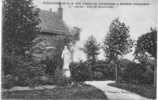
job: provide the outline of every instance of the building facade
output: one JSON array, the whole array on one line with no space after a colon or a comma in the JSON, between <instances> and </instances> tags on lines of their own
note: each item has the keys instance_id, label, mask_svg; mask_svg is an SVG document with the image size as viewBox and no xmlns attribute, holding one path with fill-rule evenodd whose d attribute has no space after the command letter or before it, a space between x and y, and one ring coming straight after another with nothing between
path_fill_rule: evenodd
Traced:
<instances>
[{"instance_id":1,"label":"building facade","mask_svg":"<svg viewBox=\"0 0 158 100\"><path fill-rule=\"evenodd\" d=\"M63 20L63 9L59 4L59 7L57 11L56 12L52 12L51 8L49 11L45 10L40 10L39 12L40 22L39 26L40 28L40 32L36 38L34 39L33 44L34 44L32 48L32 56L33 60L37 61L41 61L47 59L45 58L49 58L53 57L58 46L58 45L63 44L65 44L61 42L65 42L62 40L67 37L70 37L71 35L69 27L67 26Z\"/></svg>"}]
</instances>

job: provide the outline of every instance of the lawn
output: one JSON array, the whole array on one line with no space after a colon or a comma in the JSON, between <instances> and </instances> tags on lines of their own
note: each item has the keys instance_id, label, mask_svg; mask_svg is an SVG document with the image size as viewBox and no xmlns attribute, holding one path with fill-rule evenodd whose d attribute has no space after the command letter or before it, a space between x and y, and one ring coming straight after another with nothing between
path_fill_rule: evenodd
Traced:
<instances>
[{"instance_id":1,"label":"lawn","mask_svg":"<svg viewBox=\"0 0 158 100\"><path fill-rule=\"evenodd\" d=\"M119 88L127 90L138 94L145 97L155 99L156 97L156 88L152 87L154 86L148 85L138 85L123 83L110 83L112 84L108 84L108 85Z\"/></svg>"},{"instance_id":2,"label":"lawn","mask_svg":"<svg viewBox=\"0 0 158 100\"><path fill-rule=\"evenodd\" d=\"M99 90L94 87L87 85L84 85L80 86L74 86L70 87L66 86L60 86L53 89L36 90L31 90L19 91L9 92L5 92L2 94L2 98L5 100L5 99L7 100L11 99L10 100L14 99L15 100L21 99L19 100L84 100L82 99L87 100L107 100L107 98L105 94L100 90Z\"/></svg>"}]
</instances>

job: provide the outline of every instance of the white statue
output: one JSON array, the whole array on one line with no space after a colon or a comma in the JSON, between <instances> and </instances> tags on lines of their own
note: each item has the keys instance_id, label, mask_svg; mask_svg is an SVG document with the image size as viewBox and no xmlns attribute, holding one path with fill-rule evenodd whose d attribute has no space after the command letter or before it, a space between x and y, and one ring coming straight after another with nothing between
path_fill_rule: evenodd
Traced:
<instances>
[{"instance_id":1,"label":"white statue","mask_svg":"<svg viewBox=\"0 0 158 100\"><path fill-rule=\"evenodd\" d=\"M62 52L62 56L61 56L64 61L63 66L63 73L66 78L70 78L71 75L69 66L71 62L71 53L66 45L65 47L64 45L64 50Z\"/></svg>"}]
</instances>

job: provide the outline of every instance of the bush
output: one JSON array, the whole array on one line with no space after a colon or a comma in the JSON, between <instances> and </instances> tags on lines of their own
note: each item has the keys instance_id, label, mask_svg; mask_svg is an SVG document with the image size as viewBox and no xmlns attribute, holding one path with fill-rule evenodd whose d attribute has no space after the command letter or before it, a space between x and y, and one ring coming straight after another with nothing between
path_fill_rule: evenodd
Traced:
<instances>
[{"instance_id":1,"label":"bush","mask_svg":"<svg viewBox=\"0 0 158 100\"><path fill-rule=\"evenodd\" d=\"M39 85L40 83L40 78L38 77L45 75L45 66L42 64L33 62L30 58L22 56L15 56L15 54L12 58L12 55L9 59L9 56L7 57L4 56L3 63L3 69L4 79L4 83L1 84L12 86L17 86L15 85L22 86L32 86ZM4 76L7 76L9 74L12 78L12 80L7 77ZM7 61L8 63L8 64L6 63ZM8 72L7 70L8 68ZM11 84L13 85L10 85Z\"/></svg>"},{"instance_id":2,"label":"bush","mask_svg":"<svg viewBox=\"0 0 158 100\"><path fill-rule=\"evenodd\" d=\"M134 62L129 61L129 62L123 65L124 64L120 64L121 66L119 67L124 66L123 68L124 70L120 73L119 73L120 75L119 76L121 77L121 81L122 80L129 83L140 84L152 84L154 79L154 73L150 72L148 72L147 68L146 70L146 65L142 64L138 64Z\"/></svg>"},{"instance_id":3,"label":"bush","mask_svg":"<svg viewBox=\"0 0 158 100\"><path fill-rule=\"evenodd\" d=\"M142 79L142 75L141 75L144 71L145 70L138 65L134 63L131 63L131 65L130 63L124 71L123 76L122 74L123 80L124 80L131 83L135 83L138 84Z\"/></svg>"},{"instance_id":4,"label":"bush","mask_svg":"<svg viewBox=\"0 0 158 100\"><path fill-rule=\"evenodd\" d=\"M51 57L53 58L51 58L47 57L45 61L44 59L41 63L43 63L45 65L46 65L45 71L47 73L45 74L52 75L54 76L55 75L55 71L58 65L59 65L56 60L58 59L56 58ZM62 63L61 61L60 63ZM58 62L59 62L59 61L58 60Z\"/></svg>"},{"instance_id":5,"label":"bush","mask_svg":"<svg viewBox=\"0 0 158 100\"><path fill-rule=\"evenodd\" d=\"M57 67L55 71L55 84L59 85L63 85L61 86L66 85L66 80L63 75L63 72L61 68Z\"/></svg>"},{"instance_id":6,"label":"bush","mask_svg":"<svg viewBox=\"0 0 158 100\"><path fill-rule=\"evenodd\" d=\"M104 79L109 80L113 80L115 77L114 71L114 67L111 63L107 63L103 61L97 61L99 62L95 62L97 63L93 65L92 70L94 72L100 72L101 75L102 72L102 76L100 75L100 79L101 79L104 80L102 79L106 80ZM94 75L95 75L95 74L94 73ZM94 79L95 79L95 78L94 77Z\"/></svg>"},{"instance_id":7,"label":"bush","mask_svg":"<svg viewBox=\"0 0 158 100\"><path fill-rule=\"evenodd\" d=\"M93 74L90 67L91 67L88 63L84 62L86 63L82 62L79 62L81 63L72 63L70 64L70 68L71 72L72 80L78 82L82 82L87 80L91 80L92 78L92 74Z\"/></svg>"},{"instance_id":8,"label":"bush","mask_svg":"<svg viewBox=\"0 0 158 100\"><path fill-rule=\"evenodd\" d=\"M102 72L96 71L94 72L93 73L93 79L95 80L99 80L104 79L104 76Z\"/></svg>"},{"instance_id":9,"label":"bush","mask_svg":"<svg viewBox=\"0 0 158 100\"><path fill-rule=\"evenodd\" d=\"M2 56L2 71L4 75L8 75L9 74L10 75L16 72L14 71L16 70L14 70L17 65L18 61L17 59L19 58L17 56L4 53Z\"/></svg>"},{"instance_id":10,"label":"bush","mask_svg":"<svg viewBox=\"0 0 158 100\"><path fill-rule=\"evenodd\" d=\"M114 68L112 64L107 64L107 63L103 61L99 61L92 65L87 61L87 62L71 63L70 66L71 71L72 75L73 81L81 82L89 80L104 80L108 79L110 80L114 79Z\"/></svg>"},{"instance_id":11,"label":"bush","mask_svg":"<svg viewBox=\"0 0 158 100\"><path fill-rule=\"evenodd\" d=\"M2 83L2 87L8 89L14 86L14 79L12 75L7 75L3 77Z\"/></svg>"}]
</instances>

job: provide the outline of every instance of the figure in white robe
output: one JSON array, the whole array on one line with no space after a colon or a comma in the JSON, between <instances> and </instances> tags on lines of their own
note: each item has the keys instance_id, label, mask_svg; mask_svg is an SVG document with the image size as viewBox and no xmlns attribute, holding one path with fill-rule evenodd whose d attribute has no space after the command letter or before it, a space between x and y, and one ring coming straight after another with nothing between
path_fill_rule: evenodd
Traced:
<instances>
[{"instance_id":1,"label":"figure in white robe","mask_svg":"<svg viewBox=\"0 0 158 100\"><path fill-rule=\"evenodd\" d=\"M70 78L71 75L69 66L71 62L71 53L67 47L68 46L65 46L63 51L62 52L62 56L61 56L64 62L63 65L63 74L66 78Z\"/></svg>"}]
</instances>

